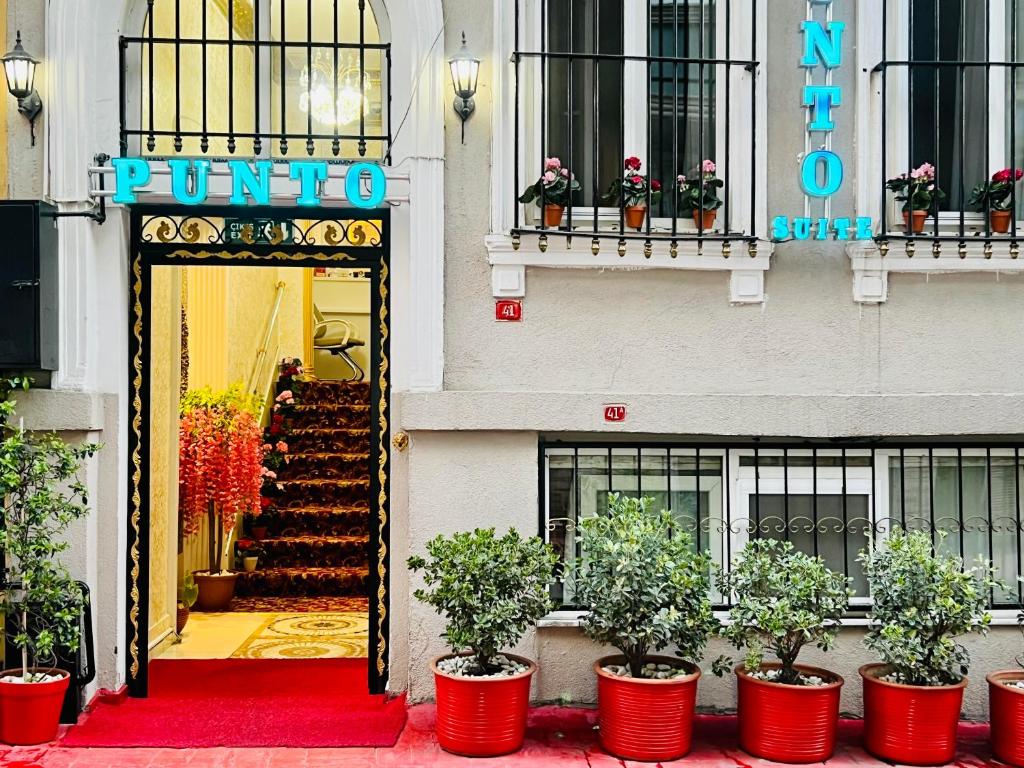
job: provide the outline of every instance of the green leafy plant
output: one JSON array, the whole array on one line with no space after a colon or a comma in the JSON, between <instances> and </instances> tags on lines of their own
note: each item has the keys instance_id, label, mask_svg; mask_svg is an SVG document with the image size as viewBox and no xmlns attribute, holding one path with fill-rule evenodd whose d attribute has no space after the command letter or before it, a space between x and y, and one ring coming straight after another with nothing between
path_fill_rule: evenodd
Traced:
<instances>
[{"instance_id":1,"label":"green leafy plant","mask_svg":"<svg viewBox=\"0 0 1024 768\"><path fill-rule=\"evenodd\" d=\"M660 202L662 193L660 180L650 180L647 175L640 173L642 164L638 157L629 157L624 160L624 173L622 177L614 180L603 197L604 202L617 205L621 202L625 207L647 206L649 198L651 206L656 206Z\"/></svg>"},{"instance_id":2,"label":"green leafy plant","mask_svg":"<svg viewBox=\"0 0 1024 768\"><path fill-rule=\"evenodd\" d=\"M719 209L723 204L722 200L718 197L718 191L724 187L724 182L716 176L716 164L711 160L704 160L694 178L688 178L684 175L677 176L677 189L681 209L687 212L700 211L711 211Z\"/></svg>"},{"instance_id":3,"label":"green leafy plant","mask_svg":"<svg viewBox=\"0 0 1024 768\"><path fill-rule=\"evenodd\" d=\"M544 172L536 182L528 187L519 198L520 202L528 204L535 201L538 207L543 203L547 205L569 206L571 195L581 190L581 186L569 168L563 167L560 159L556 157L546 158Z\"/></svg>"},{"instance_id":4,"label":"green leafy plant","mask_svg":"<svg viewBox=\"0 0 1024 768\"><path fill-rule=\"evenodd\" d=\"M6 584L0 595L0 611L6 616L8 637L21 652L22 681L31 682L46 678L29 670L54 663L58 647L74 651L78 646L80 613L86 597L58 557L70 546L64 535L70 524L88 514L86 486L78 479L82 462L96 453L100 446L93 444L69 445L54 433L29 433L20 426L15 429L8 425L16 407L13 400L5 399L0 405L0 424L3 434L0 446L0 499L4 499L2 523L0 527L0 550L6 555ZM25 379L6 379L0 386L0 392L6 398L15 388L28 387Z\"/></svg>"},{"instance_id":5,"label":"green leafy plant","mask_svg":"<svg viewBox=\"0 0 1024 768\"><path fill-rule=\"evenodd\" d=\"M896 193L895 200L904 203L902 210L906 212L915 211L931 211L934 205L946 197L945 193L935 184L935 167L929 163L924 163L918 168L911 171L909 175L905 173L886 181L886 187Z\"/></svg>"},{"instance_id":6,"label":"green leafy plant","mask_svg":"<svg viewBox=\"0 0 1024 768\"><path fill-rule=\"evenodd\" d=\"M766 652L774 654L781 664L779 677L776 682L798 685L804 680L794 667L801 649L808 644L824 650L831 648L850 598L849 579L828 569L822 559L797 551L791 543L770 539L757 539L749 542L737 558L728 573L720 572L718 580L721 592L734 595L734 604L729 613L729 622L720 633L738 649L746 648L745 667L749 673L759 670ZM716 664L716 672L722 671L722 664Z\"/></svg>"},{"instance_id":7,"label":"green leafy plant","mask_svg":"<svg viewBox=\"0 0 1024 768\"><path fill-rule=\"evenodd\" d=\"M880 655L890 669L889 679L902 684L924 686L955 684L967 673L970 661L968 650L955 640L966 633L987 634L991 619L987 609L990 591L1000 586L989 561L965 570L961 557L933 552L932 537L922 532L905 532L896 528L884 545L872 552L862 552L859 559L863 564L873 601L865 644Z\"/></svg>"},{"instance_id":8,"label":"green leafy plant","mask_svg":"<svg viewBox=\"0 0 1024 768\"><path fill-rule=\"evenodd\" d=\"M198 597L198 588L191 573L189 573L184 576L182 584L177 588L177 603L191 609Z\"/></svg>"},{"instance_id":9,"label":"green leafy plant","mask_svg":"<svg viewBox=\"0 0 1024 768\"><path fill-rule=\"evenodd\" d=\"M1007 168L994 173L991 179L974 187L969 203L976 211L1010 211L1013 203L1013 186L1024 177L1024 170L1017 168Z\"/></svg>"},{"instance_id":10,"label":"green leafy plant","mask_svg":"<svg viewBox=\"0 0 1024 768\"><path fill-rule=\"evenodd\" d=\"M529 626L552 610L550 592L557 556L547 544L537 537L523 538L514 528L499 539L494 528L456 533L450 537L438 536L427 543L428 560L418 555L408 558L408 567L415 572L422 572L427 588L416 589L413 594L419 600L435 608L448 622L442 637L454 653L471 650L481 674L490 674L500 668L493 659L504 649L515 645Z\"/></svg>"},{"instance_id":11,"label":"green leafy plant","mask_svg":"<svg viewBox=\"0 0 1024 768\"><path fill-rule=\"evenodd\" d=\"M583 620L583 629L588 636L599 643L612 645L625 656L631 677L642 677L645 656L674 644L678 647L677 655L690 665L697 665L709 636L717 628L709 598L711 563L709 554L696 552L691 537L678 529L678 523L668 511L653 511L653 499L637 499L611 494L608 513L581 521L583 557L571 563L568 579L575 591L576 601L588 611Z\"/></svg>"}]
</instances>

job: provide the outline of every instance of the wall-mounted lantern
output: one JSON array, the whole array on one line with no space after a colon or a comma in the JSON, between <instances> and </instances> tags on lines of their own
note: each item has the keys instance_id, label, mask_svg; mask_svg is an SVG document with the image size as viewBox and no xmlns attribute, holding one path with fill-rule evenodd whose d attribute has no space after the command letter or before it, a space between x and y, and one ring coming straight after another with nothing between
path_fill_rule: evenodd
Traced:
<instances>
[{"instance_id":1,"label":"wall-mounted lantern","mask_svg":"<svg viewBox=\"0 0 1024 768\"><path fill-rule=\"evenodd\" d=\"M26 52L21 43L20 29L17 33L15 48L5 54L2 58L8 89L11 95L18 99L18 111L30 121L31 143L35 145L34 123L42 109L42 102L34 86L35 74L39 62Z\"/></svg>"},{"instance_id":2,"label":"wall-mounted lantern","mask_svg":"<svg viewBox=\"0 0 1024 768\"><path fill-rule=\"evenodd\" d=\"M457 53L449 62L452 80L456 96L453 105L456 112L462 120L462 138L464 144L465 128L465 122L475 109L474 96L477 90L480 61L471 54L467 47L465 33L462 32L462 45Z\"/></svg>"}]
</instances>

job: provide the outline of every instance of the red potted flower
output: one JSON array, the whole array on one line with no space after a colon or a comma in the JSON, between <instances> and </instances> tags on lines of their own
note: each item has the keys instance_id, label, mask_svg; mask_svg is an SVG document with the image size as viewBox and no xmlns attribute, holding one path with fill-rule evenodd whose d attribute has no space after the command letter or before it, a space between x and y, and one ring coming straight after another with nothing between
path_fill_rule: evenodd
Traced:
<instances>
[{"instance_id":1,"label":"red potted flower","mask_svg":"<svg viewBox=\"0 0 1024 768\"><path fill-rule=\"evenodd\" d=\"M581 186L569 169L563 166L559 157L545 158L544 171L539 179L527 188L519 198L520 203L528 204L534 202L544 210L544 227L549 228L558 228L561 224L565 208L571 204L572 194L580 190Z\"/></svg>"},{"instance_id":2,"label":"red potted flower","mask_svg":"<svg viewBox=\"0 0 1024 768\"><path fill-rule=\"evenodd\" d=\"M847 578L828 569L822 559L796 551L791 543L770 539L750 540L728 573L719 575L720 592L734 595L734 603L721 634L738 648L747 648L745 661L736 667L740 745L748 753L771 761L791 763L823 762L831 757L835 748L842 677L827 670L796 664L800 651L809 644L828 651L837 635L850 595ZM763 663L765 651L776 656L778 663ZM716 673L725 670L716 662Z\"/></svg>"},{"instance_id":3,"label":"red potted flower","mask_svg":"<svg viewBox=\"0 0 1024 768\"><path fill-rule=\"evenodd\" d=\"M699 670L697 664L711 632L717 627L708 597L711 567L709 554L696 552L692 539L681 529L677 520L667 511L654 512L652 499L627 498L612 494L609 498L609 512L581 521L582 557L572 563L566 585L574 602L590 608L583 620L583 631L598 643L615 647L620 654L599 659L594 665L598 686L599 731L602 747L617 758L646 761L669 761L685 755L690 749ZM674 644L678 658L653 655Z\"/></svg>"},{"instance_id":4,"label":"red potted flower","mask_svg":"<svg viewBox=\"0 0 1024 768\"><path fill-rule=\"evenodd\" d=\"M976 210L989 213L989 227L993 233L1004 234L1009 232L1013 213L1014 196L1013 191L1015 184L1024 178L1024 169L1007 168L994 173L990 180L973 188L970 203Z\"/></svg>"},{"instance_id":5,"label":"red potted flower","mask_svg":"<svg viewBox=\"0 0 1024 768\"><path fill-rule=\"evenodd\" d=\"M537 666L528 659L502 651L518 642L528 627L551 610L550 589L557 557L551 548L538 537L523 538L513 529L499 539L493 528L437 537L426 544L429 560L417 555L409 558L408 565L413 572L422 572L426 587L416 589L413 596L436 609L448 621L443 637L453 653L436 658L432 663L436 689L436 731L439 745L450 753L474 757L498 756L519 750L524 740L531 680Z\"/></svg>"},{"instance_id":6,"label":"red potted flower","mask_svg":"<svg viewBox=\"0 0 1024 768\"><path fill-rule=\"evenodd\" d=\"M859 670L863 681L865 749L877 757L891 762L915 765L942 765L955 757L957 729L970 659L967 649L955 640L964 633L987 633L991 618L986 609L989 592L999 586L988 563L967 570L959 557L939 553L930 535L920 532L905 533L896 529L882 547L861 556L873 600L865 644L881 656L883 663L865 665Z\"/></svg>"},{"instance_id":7,"label":"red potted flower","mask_svg":"<svg viewBox=\"0 0 1024 768\"><path fill-rule=\"evenodd\" d=\"M641 173L642 163L638 157L629 157L624 160L624 175L613 182L604 196L604 201L610 204L622 206L624 221L626 226L639 231L643 228L649 206L657 205L660 201L662 192L661 183L657 180L650 180L646 174Z\"/></svg>"},{"instance_id":8,"label":"red potted flower","mask_svg":"<svg viewBox=\"0 0 1024 768\"><path fill-rule=\"evenodd\" d=\"M208 569L192 573L199 591L195 607L202 611L223 611L231 604L238 574L226 568L232 532L239 516L261 508L261 492L265 471L263 464L265 453L262 431L255 416L259 405L237 385L222 392L214 392L208 388L189 392L182 398L179 428L179 503L182 530L185 536L198 535L205 519L208 533L217 544L211 550Z\"/></svg>"},{"instance_id":9,"label":"red potted flower","mask_svg":"<svg viewBox=\"0 0 1024 768\"><path fill-rule=\"evenodd\" d=\"M989 688L991 739L993 752L998 759L1008 764L1024 768L1024 654L1017 657L1018 669L991 673L987 677ZM1024 610L1018 615L1018 623L1024 632Z\"/></svg>"},{"instance_id":10,"label":"red potted flower","mask_svg":"<svg viewBox=\"0 0 1024 768\"><path fill-rule=\"evenodd\" d=\"M0 428L4 432L0 447L0 461L5 469L0 475L0 552L4 553L6 567L0 595L0 611L6 618L6 639L20 650L20 657L8 657L7 662L17 666L0 671L0 741L14 745L40 744L56 738L60 713L70 677L68 672L54 667L58 654L78 649L81 613L85 600L82 590L58 559L69 547L65 533L72 522L86 516L85 489L79 478L81 463L99 449L91 444L71 447L55 434L29 434L22 429L12 430L5 424L13 411L13 402L5 399L14 380L0 382Z\"/></svg>"}]
</instances>

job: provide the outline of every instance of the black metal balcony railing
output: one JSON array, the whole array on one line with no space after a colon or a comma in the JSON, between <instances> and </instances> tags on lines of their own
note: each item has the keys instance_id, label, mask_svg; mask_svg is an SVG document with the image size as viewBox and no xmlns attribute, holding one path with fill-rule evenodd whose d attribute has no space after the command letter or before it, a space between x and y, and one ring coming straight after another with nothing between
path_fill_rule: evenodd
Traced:
<instances>
[{"instance_id":1,"label":"black metal balcony railing","mask_svg":"<svg viewBox=\"0 0 1024 768\"><path fill-rule=\"evenodd\" d=\"M883 0L882 59L873 70L881 79L881 211L879 240L907 240L908 255L913 255L913 242L918 239L933 243L934 256L940 256L942 242L958 242L962 259L968 242L984 242L989 254L993 243L1009 243L1011 255L1017 257L1021 193L1015 180L1010 181L1004 201L973 200L973 188L992 181L994 172L1024 166L1023 147L1018 147L1018 112L1024 105L1024 81L1021 71L1019 0ZM934 185L944 194L928 206L923 231L915 231L899 212L902 206L885 183L893 174L910 176L926 162L934 167ZM1011 212L1005 231L994 223L991 214L1003 208Z\"/></svg>"},{"instance_id":2,"label":"black metal balcony railing","mask_svg":"<svg viewBox=\"0 0 1024 768\"><path fill-rule=\"evenodd\" d=\"M725 567L749 538L773 538L791 541L798 549L823 558L828 566L852 579L851 610L864 609L871 599L858 554L879 544L894 527L931 532L936 548L959 555L969 567L980 557L992 562L1005 586L989 596L992 608L1011 609L1024 604L1024 585L1016 579L1024 568L1024 512L1020 489L1024 478L1024 443L842 442L735 443L544 443L541 447L541 533L564 558L583 555L577 531L580 520L606 511L609 492L653 498L658 509L668 509L699 550L709 550L715 563ZM574 609L570 585L557 584L554 597L565 609ZM719 608L729 607L729 595L715 594L712 598Z\"/></svg>"},{"instance_id":3,"label":"black metal balcony railing","mask_svg":"<svg viewBox=\"0 0 1024 768\"><path fill-rule=\"evenodd\" d=\"M304 5L284 0L255 0L248 4L230 0L149 0L142 34L120 37L120 154L172 154L286 157L301 156L332 158L376 157L390 163L391 43L370 41L376 37L376 21L365 0L306 0Z\"/></svg>"},{"instance_id":4,"label":"black metal balcony railing","mask_svg":"<svg viewBox=\"0 0 1024 768\"><path fill-rule=\"evenodd\" d=\"M526 235L579 237L592 239L595 253L604 237L624 241L720 241L728 255L728 241L754 241L759 177L754 159L757 152L758 0L650 0L643 20L625 19L629 9L619 0L515 0L514 76L514 182L516 198L545 172L545 158L557 156L579 181L582 189L570 196L561 225L547 226L541 212L547 200L541 195L538 208L516 202L512 232L514 243ZM696 177L705 159L714 161L723 184L716 223L708 227L683 207L676 177ZM624 159L635 155L644 163L641 173L660 183L661 201L649 183L643 204L649 213L639 229L627 226L625 201L609 202L603 193L623 174ZM623 30L641 27L639 35Z\"/></svg>"}]
</instances>

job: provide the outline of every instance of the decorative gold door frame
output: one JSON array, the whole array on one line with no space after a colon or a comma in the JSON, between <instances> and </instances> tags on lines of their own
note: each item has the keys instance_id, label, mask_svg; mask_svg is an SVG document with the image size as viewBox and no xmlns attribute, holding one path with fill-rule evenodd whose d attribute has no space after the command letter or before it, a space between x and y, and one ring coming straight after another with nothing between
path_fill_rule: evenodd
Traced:
<instances>
[{"instance_id":1,"label":"decorative gold door frame","mask_svg":"<svg viewBox=\"0 0 1024 768\"><path fill-rule=\"evenodd\" d=\"M378 470L371 474L370 586L369 691L383 694L387 683L389 614L388 607L390 503L389 490L390 367L389 212L318 209L204 207L199 209L159 206L137 206L132 208L130 236L129 354L129 504L127 514L127 563L126 680L131 696L146 696L148 685L149 523L143 500L148 499L149 331L151 272L154 266L194 264L312 266L338 265L367 270L376 289L371 293L372 316L378 318L371 339L371 462ZM227 222L243 215L246 221L270 222L266 227L243 226L230 231Z\"/></svg>"}]
</instances>

